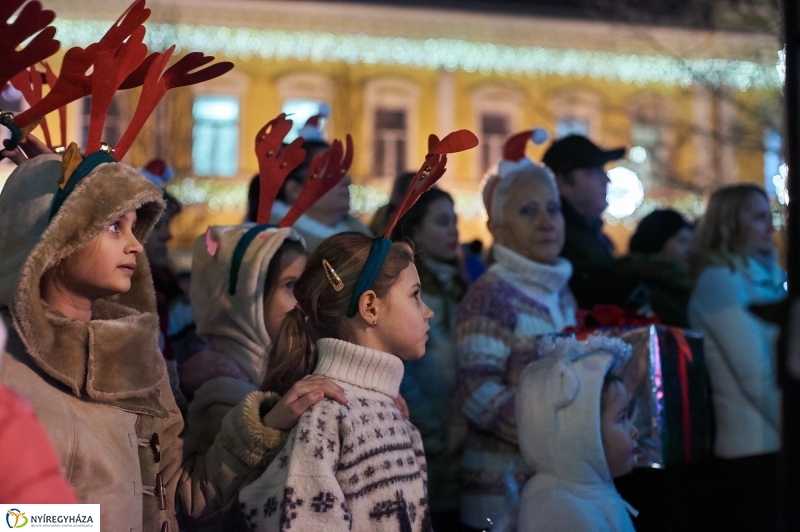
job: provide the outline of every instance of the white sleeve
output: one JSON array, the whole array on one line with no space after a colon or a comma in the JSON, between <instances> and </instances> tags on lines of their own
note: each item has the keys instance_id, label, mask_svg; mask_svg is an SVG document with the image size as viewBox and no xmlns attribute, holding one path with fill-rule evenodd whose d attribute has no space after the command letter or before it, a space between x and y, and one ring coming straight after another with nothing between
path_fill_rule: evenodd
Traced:
<instances>
[{"instance_id":1,"label":"white sleeve","mask_svg":"<svg viewBox=\"0 0 800 532\"><path fill-rule=\"evenodd\" d=\"M779 395L774 368L775 347L764 332L763 328L769 325L760 322L748 309L742 294L738 292L734 273L724 266L705 269L697 281L692 297L694 325L700 328L718 347L723 360L733 374L742 393L747 399L776 429L779 425Z\"/></svg>"}]
</instances>

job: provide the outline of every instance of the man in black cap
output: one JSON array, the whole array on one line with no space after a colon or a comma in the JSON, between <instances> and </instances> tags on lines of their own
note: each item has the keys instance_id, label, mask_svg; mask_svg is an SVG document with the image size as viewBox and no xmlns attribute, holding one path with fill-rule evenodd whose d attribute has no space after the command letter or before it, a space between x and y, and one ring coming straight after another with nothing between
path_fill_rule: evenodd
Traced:
<instances>
[{"instance_id":1,"label":"man in black cap","mask_svg":"<svg viewBox=\"0 0 800 532\"><path fill-rule=\"evenodd\" d=\"M625 154L626 148L603 150L582 135L570 135L552 143L543 158L543 163L550 168L555 176L561 198L566 227L566 241L561 255L573 264L573 274L570 285L580 308L590 309L596 304L615 304L626 307L640 307L647 303L646 288L637 280L620 271L615 262L613 244L602 231L603 222L601 217L608 205L606 197L609 179L604 167L607 163L622 158Z\"/></svg>"}]
</instances>

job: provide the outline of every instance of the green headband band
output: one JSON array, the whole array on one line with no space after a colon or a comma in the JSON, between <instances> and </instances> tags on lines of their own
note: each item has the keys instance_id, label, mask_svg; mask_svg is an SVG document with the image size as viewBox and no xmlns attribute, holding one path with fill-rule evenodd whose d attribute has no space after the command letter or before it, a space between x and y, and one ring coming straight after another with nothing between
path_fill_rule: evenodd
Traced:
<instances>
[{"instance_id":1,"label":"green headband band","mask_svg":"<svg viewBox=\"0 0 800 532\"><path fill-rule=\"evenodd\" d=\"M235 248L232 257L231 268L229 278L229 282L228 291L230 295L235 295L239 272L240 271L244 256L249 246L259 233L271 228L278 228L273 224L261 224L253 227L246 231L239 240Z\"/></svg>"},{"instance_id":2,"label":"green headband band","mask_svg":"<svg viewBox=\"0 0 800 532\"><path fill-rule=\"evenodd\" d=\"M384 237L378 237L374 241L366 262L358 278L345 315L349 318L354 317L358 309L358 302L362 294L371 289L385 261L392 244L391 239Z\"/></svg>"},{"instance_id":3,"label":"green headband band","mask_svg":"<svg viewBox=\"0 0 800 532\"><path fill-rule=\"evenodd\" d=\"M102 164L109 163L116 163L117 161L108 153L104 151L98 151L86 157L78 166L71 175L63 188L59 188L54 197L50 213L49 220L53 219L64 202L74 189L77 184L97 167Z\"/></svg>"}]
</instances>

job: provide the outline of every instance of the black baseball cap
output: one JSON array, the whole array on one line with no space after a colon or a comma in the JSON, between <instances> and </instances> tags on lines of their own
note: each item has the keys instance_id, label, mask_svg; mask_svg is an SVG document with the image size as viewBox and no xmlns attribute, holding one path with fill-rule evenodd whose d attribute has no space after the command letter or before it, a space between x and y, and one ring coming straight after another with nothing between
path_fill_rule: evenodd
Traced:
<instances>
[{"instance_id":1,"label":"black baseball cap","mask_svg":"<svg viewBox=\"0 0 800 532\"><path fill-rule=\"evenodd\" d=\"M601 149L586 137L581 135L570 135L553 142L544 155L542 162L556 174L582 168L591 168L604 165L609 162L623 158L627 150L625 147L609 150Z\"/></svg>"}]
</instances>

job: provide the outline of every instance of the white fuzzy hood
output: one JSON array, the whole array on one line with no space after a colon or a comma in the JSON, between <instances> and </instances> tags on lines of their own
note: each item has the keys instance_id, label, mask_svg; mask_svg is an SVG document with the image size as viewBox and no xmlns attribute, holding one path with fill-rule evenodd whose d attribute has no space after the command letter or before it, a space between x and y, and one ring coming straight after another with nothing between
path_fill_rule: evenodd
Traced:
<instances>
[{"instance_id":1,"label":"white fuzzy hood","mask_svg":"<svg viewBox=\"0 0 800 532\"><path fill-rule=\"evenodd\" d=\"M533 362L522 373L516 399L516 409L520 449L525 460L536 472L522 492L519 522L519 532L578 532L600 530L633 532L633 526L628 515L629 508L616 491L608 468L602 443L600 402L604 377L614 364L630 354L630 348L620 340L593 336L583 343L570 338L559 339L551 346L552 356Z\"/></svg>"},{"instance_id":2,"label":"white fuzzy hood","mask_svg":"<svg viewBox=\"0 0 800 532\"><path fill-rule=\"evenodd\" d=\"M606 353L597 353L571 363L557 358L546 358L533 363L523 371L516 401L520 448L526 462L538 473L548 473L558 478L573 482L593 484L610 482L611 478L602 446L600 421L600 398L603 379L613 361L613 355Z\"/></svg>"}]
</instances>

